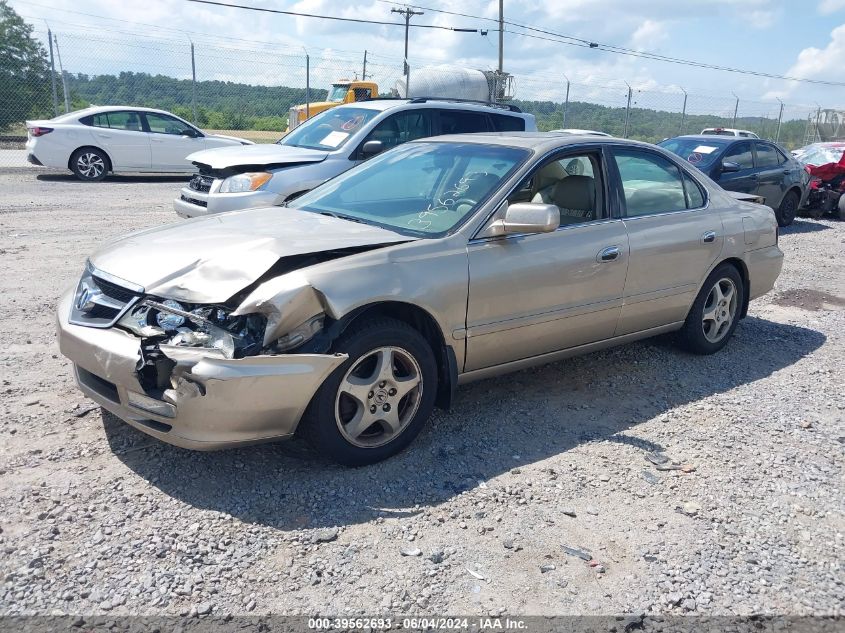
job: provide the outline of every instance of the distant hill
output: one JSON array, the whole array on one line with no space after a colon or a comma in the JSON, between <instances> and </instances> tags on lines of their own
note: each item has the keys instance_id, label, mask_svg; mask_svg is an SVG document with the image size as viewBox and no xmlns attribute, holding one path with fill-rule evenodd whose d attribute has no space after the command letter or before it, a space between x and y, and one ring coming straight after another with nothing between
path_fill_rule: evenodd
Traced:
<instances>
[{"instance_id":1,"label":"distant hill","mask_svg":"<svg viewBox=\"0 0 845 633\"><path fill-rule=\"evenodd\" d=\"M284 86L272 87L220 81L200 81L196 83L197 124L210 129L283 131L286 127L288 109L293 105L305 102L305 89ZM192 120L192 82L188 80L144 73L123 72L118 75L65 75L74 106L127 104L165 109ZM632 108L629 119L629 138L653 142L682 133L698 133L705 127L731 126L731 119L712 115L687 115L682 121L681 113L639 108ZM625 108L574 101L568 105L566 127L593 129L617 135L624 133ZM548 130L563 127L563 104L550 101L514 100L514 104L536 116L539 129ZM758 117L737 119L736 126L754 131L762 137L774 138L777 126L777 120ZM785 121L781 129L781 142L789 148L802 145L806 121ZM326 90L311 89L311 101L326 99Z\"/></svg>"}]
</instances>

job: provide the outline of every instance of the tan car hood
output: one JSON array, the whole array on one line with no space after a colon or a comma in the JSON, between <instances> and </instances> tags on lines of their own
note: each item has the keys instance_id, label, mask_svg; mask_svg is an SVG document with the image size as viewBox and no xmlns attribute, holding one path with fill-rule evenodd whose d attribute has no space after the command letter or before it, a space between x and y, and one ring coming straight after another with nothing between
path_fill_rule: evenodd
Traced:
<instances>
[{"instance_id":1,"label":"tan car hood","mask_svg":"<svg viewBox=\"0 0 845 633\"><path fill-rule=\"evenodd\" d=\"M281 258L332 250L406 242L416 239L386 229L314 213L279 207L271 207L217 214L133 233L107 244L90 258L94 267L112 275L143 287L148 294L196 303L219 303L225 301L257 279Z\"/></svg>"}]
</instances>

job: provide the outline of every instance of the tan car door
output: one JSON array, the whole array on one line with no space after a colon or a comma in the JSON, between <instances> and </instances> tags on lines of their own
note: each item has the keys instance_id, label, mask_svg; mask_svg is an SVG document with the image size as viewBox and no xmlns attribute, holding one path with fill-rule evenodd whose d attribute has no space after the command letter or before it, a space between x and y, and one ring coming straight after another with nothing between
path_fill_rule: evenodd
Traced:
<instances>
[{"instance_id":1,"label":"tan car door","mask_svg":"<svg viewBox=\"0 0 845 633\"><path fill-rule=\"evenodd\" d=\"M625 222L629 239L630 255L622 312L616 331L617 336L683 321L705 275L721 252L724 238L721 219L718 213L707 208L705 192L686 171L658 153L644 148L617 148L613 150L623 192Z\"/></svg>"},{"instance_id":2,"label":"tan car door","mask_svg":"<svg viewBox=\"0 0 845 633\"><path fill-rule=\"evenodd\" d=\"M596 149L591 151L571 151L548 160L531 174L508 198L510 203L531 201L557 204L561 212L561 228L550 233L470 240L468 251L470 279L467 312L467 351L465 371L480 369L612 337L620 314L628 259L628 239L623 221L608 214L606 179L601 152ZM570 177L566 186L560 183Z\"/></svg>"}]
</instances>

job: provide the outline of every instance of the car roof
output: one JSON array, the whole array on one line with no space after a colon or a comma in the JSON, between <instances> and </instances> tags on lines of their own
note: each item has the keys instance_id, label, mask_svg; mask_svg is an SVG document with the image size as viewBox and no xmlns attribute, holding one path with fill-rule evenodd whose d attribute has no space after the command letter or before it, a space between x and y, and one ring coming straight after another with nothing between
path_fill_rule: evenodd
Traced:
<instances>
[{"instance_id":1,"label":"car roof","mask_svg":"<svg viewBox=\"0 0 845 633\"><path fill-rule=\"evenodd\" d=\"M684 135L673 137L665 140L682 139L686 139L711 142L718 141L722 141L726 143L730 143L754 140L758 140L768 142L763 139L722 135L691 134L693 135Z\"/></svg>"},{"instance_id":2,"label":"car roof","mask_svg":"<svg viewBox=\"0 0 845 633\"><path fill-rule=\"evenodd\" d=\"M128 111L126 110L166 114L173 116L177 116L167 111L159 109L144 107L123 105L121 106L91 106L87 108L75 111L62 115L57 118L77 118L93 114L117 111Z\"/></svg>"},{"instance_id":3,"label":"car roof","mask_svg":"<svg viewBox=\"0 0 845 633\"><path fill-rule=\"evenodd\" d=\"M471 109L514 116L522 116L526 114L509 110L507 106L501 106L470 101L444 99L433 98L419 99L389 98L365 100L339 105L334 109L355 107L383 111L404 106L409 106L413 108L425 108L434 106L446 109Z\"/></svg>"},{"instance_id":4,"label":"car roof","mask_svg":"<svg viewBox=\"0 0 845 633\"><path fill-rule=\"evenodd\" d=\"M430 137L413 141L418 143L435 141L439 142L466 143L471 143L530 149L540 151L550 150L567 145L574 145L583 143L598 144L623 144L637 147L654 148L652 144L626 139L621 139L613 137L604 137L563 133L535 132L486 132L488 133L455 134Z\"/></svg>"}]
</instances>

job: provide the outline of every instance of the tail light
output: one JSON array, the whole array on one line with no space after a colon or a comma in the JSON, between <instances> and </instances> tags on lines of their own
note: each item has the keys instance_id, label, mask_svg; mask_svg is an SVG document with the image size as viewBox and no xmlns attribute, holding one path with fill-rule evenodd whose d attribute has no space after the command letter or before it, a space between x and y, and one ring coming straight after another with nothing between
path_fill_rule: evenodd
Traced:
<instances>
[{"instance_id":1,"label":"tail light","mask_svg":"<svg viewBox=\"0 0 845 633\"><path fill-rule=\"evenodd\" d=\"M39 137L47 134L53 131L53 128L41 127L35 126L37 127L28 128L28 130L33 137Z\"/></svg>"}]
</instances>

